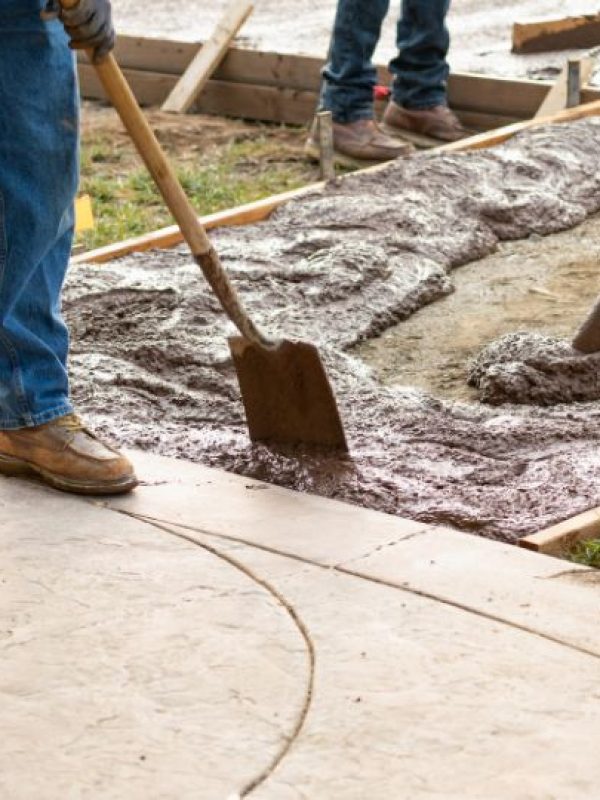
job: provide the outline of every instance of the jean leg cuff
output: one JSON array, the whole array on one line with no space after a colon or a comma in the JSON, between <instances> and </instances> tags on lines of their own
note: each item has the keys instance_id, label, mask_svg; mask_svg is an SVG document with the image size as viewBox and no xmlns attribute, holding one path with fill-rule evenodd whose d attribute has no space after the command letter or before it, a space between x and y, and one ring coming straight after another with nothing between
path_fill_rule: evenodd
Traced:
<instances>
[{"instance_id":1,"label":"jean leg cuff","mask_svg":"<svg viewBox=\"0 0 600 800\"><path fill-rule=\"evenodd\" d=\"M448 105L447 95L444 92L429 96L422 100L408 100L399 95L393 93L392 96L393 101L398 105L409 110L423 110L442 105Z\"/></svg>"},{"instance_id":2,"label":"jean leg cuff","mask_svg":"<svg viewBox=\"0 0 600 800\"><path fill-rule=\"evenodd\" d=\"M8 417L0 418L0 430L6 431L23 429L29 427L35 427L49 422L72 413L74 410L71 404L67 402L46 411L20 418L12 417Z\"/></svg>"},{"instance_id":3,"label":"jean leg cuff","mask_svg":"<svg viewBox=\"0 0 600 800\"><path fill-rule=\"evenodd\" d=\"M374 111L372 106L367 107L349 108L329 108L325 105L321 105L319 109L321 111L331 111L333 121L342 124L346 124L367 119L374 119Z\"/></svg>"}]
</instances>

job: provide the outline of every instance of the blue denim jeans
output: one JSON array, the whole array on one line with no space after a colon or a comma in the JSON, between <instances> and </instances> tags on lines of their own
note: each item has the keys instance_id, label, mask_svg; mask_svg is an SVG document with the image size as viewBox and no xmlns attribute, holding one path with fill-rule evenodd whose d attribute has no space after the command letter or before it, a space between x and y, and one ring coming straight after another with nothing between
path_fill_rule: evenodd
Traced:
<instances>
[{"instance_id":1,"label":"blue denim jeans","mask_svg":"<svg viewBox=\"0 0 600 800\"><path fill-rule=\"evenodd\" d=\"M44 0L0 0L0 429L14 429L41 424L71 412L66 364L68 347L68 333L61 315L60 296L70 254L74 224L73 203L78 181L78 100L74 59L61 23L57 21L45 22L38 17Z\"/></svg>"},{"instance_id":2,"label":"blue denim jeans","mask_svg":"<svg viewBox=\"0 0 600 800\"><path fill-rule=\"evenodd\" d=\"M373 90L376 83L376 71L372 63L373 53L378 42L383 21L389 9L390 0L339 0L327 64L323 71L323 86L321 96L321 107L332 111L334 121L349 122L373 117ZM445 21L451 0L402 0L401 15L397 25L397 39L398 55L390 63L390 70L393 75L392 95L395 103L415 110L446 103L446 86L449 70L446 58L449 46L449 36Z\"/></svg>"}]
</instances>

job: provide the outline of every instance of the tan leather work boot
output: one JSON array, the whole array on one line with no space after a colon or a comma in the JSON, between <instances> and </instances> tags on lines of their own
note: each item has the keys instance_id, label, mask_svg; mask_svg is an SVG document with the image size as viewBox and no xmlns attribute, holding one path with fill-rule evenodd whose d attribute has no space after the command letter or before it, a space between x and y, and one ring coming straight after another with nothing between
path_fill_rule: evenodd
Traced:
<instances>
[{"instance_id":1,"label":"tan leather work boot","mask_svg":"<svg viewBox=\"0 0 600 800\"><path fill-rule=\"evenodd\" d=\"M74 413L39 426L8 431L0 431L0 473L7 475L35 475L54 488L74 493L90 495L119 494L132 490L138 483L131 463L115 449L100 442L91 432L86 429Z\"/></svg>"},{"instance_id":2,"label":"tan leather work boot","mask_svg":"<svg viewBox=\"0 0 600 800\"><path fill-rule=\"evenodd\" d=\"M383 116L382 123L383 130L390 135L406 136L408 134L414 134L434 140L433 144L441 142L454 142L471 135L471 132L464 128L454 113L445 105L439 105L425 109L407 109L390 100Z\"/></svg>"},{"instance_id":3,"label":"tan leather work boot","mask_svg":"<svg viewBox=\"0 0 600 800\"><path fill-rule=\"evenodd\" d=\"M333 135L334 155L336 162L345 166L355 167L368 166L406 156L413 152L414 148L409 143L400 141L382 133L375 121L371 119L365 119L350 123L341 123L333 122ZM315 125L314 123L305 148L305 154L313 160L319 160L319 148Z\"/></svg>"}]
</instances>

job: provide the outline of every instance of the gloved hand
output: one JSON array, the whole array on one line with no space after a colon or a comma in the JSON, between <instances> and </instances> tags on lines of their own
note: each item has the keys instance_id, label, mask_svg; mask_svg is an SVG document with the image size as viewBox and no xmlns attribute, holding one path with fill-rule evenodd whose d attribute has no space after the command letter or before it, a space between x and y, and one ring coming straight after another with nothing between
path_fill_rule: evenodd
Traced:
<instances>
[{"instance_id":1,"label":"gloved hand","mask_svg":"<svg viewBox=\"0 0 600 800\"><path fill-rule=\"evenodd\" d=\"M115 33L112 22L112 13L110 0L81 0L72 8L63 8L58 0L49 0L43 13L42 17L57 16L62 21L66 31L70 38L69 46L73 49L88 49L92 51L94 64L102 61L113 48L115 40Z\"/></svg>"}]
</instances>

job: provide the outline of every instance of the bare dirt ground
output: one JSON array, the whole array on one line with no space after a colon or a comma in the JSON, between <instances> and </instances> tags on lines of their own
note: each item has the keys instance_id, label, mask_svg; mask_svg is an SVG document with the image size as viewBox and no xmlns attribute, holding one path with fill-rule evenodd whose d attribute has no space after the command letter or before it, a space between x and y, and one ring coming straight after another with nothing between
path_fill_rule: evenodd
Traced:
<instances>
[{"instance_id":1,"label":"bare dirt ground","mask_svg":"<svg viewBox=\"0 0 600 800\"><path fill-rule=\"evenodd\" d=\"M505 334L520 330L570 338L589 311L600 290L600 217L593 217L575 229L547 237L534 236L522 241L501 243L496 253L452 272L454 292L419 311L381 336L356 348L354 352L375 368L379 378L388 385L412 385L452 400L475 401L477 392L466 384L468 364L485 345Z\"/></svg>"},{"instance_id":2,"label":"bare dirt ground","mask_svg":"<svg viewBox=\"0 0 600 800\"><path fill-rule=\"evenodd\" d=\"M513 20L552 15L557 16L598 12L597 2L590 0L454 0L448 21L452 36L450 59L452 69L491 73L547 77L563 64L567 56L566 52L540 55L517 56L510 53L510 34ZM256 0L255 10L238 37L240 44L258 49L308 54L325 57L337 0ZM228 0L214 0L210 4L176 3L171 0L113 0L118 28L122 33L187 40L203 40L210 34ZM376 56L376 60L385 61L395 53L395 24L399 4L396 0L391 6Z\"/></svg>"},{"instance_id":3,"label":"bare dirt ground","mask_svg":"<svg viewBox=\"0 0 600 800\"><path fill-rule=\"evenodd\" d=\"M203 115L173 115L146 108L146 116L177 171L198 214L206 214L245 203L318 180L319 168L305 159L303 152L306 133L303 129ZM83 105L82 125L81 191L91 194L96 224L93 230L83 232L77 239L79 250L88 250L171 224L171 218L115 112L101 104L88 102Z\"/></svg>"},{"instance_id":4,"label":"bare dirt ground","mask_svg":"<svg viewBox=\"0 0 600 800\"><path fill-rule=\"evenodd\" d=\"M272 168L274 163L286 161L300 164L306 173L307 182L318 179L318 168L305 160L303 153L305 133L299 129L286 126L254 123L236 119L203 114L183 115L174 115L155 109L145 109L144 113L165 151L180 164L209 162L222 147L235 143L252 142L261 137L268 137L278 149L268 158L245 165L255 172ZM130 138L115 111L102 103L85 102L82 109L81 130L83 143L93 143L100 138L110 141L113 151L119 154L119 173L142 163ZM102 171L110 174L116 163L116 159L103 163Z\"/></svg>"}]
</instances>

